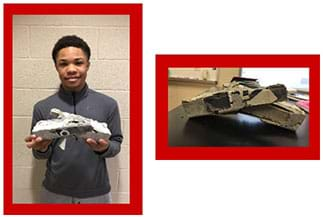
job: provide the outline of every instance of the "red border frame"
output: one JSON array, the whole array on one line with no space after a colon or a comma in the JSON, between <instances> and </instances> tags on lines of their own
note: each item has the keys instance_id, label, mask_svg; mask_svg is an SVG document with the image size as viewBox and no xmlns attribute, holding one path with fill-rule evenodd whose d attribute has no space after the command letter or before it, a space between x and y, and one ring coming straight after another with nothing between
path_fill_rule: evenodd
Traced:
<instances>
[{"instance_id":1,"label":"red border frame","mask_svg":"<svg viewBox=\"0 0 323 217\"><path fill-rule=\"evenodd\" d=\"M221 160L308 160L312 159L320 160L320 55L156 55L156 160L163 160L169 159L176 160L210 160L214 159ZM308 67L310 70L310 105L311 111L309 116L310 130L309 146L305 147L169 147L168 142L168 67L213 67L215 66L220 67Z\"/></svg>"},{"instance_id":2,"label":"red border frame","mask_svg":"<svg viewBox=\"0 0 323 217\"><path fill-rule=\"evenodd\" d=\"M142 214L142 4L4 4L4 135L11 135L4 137L4 214ZM136 148L130 148L130 204L77 204L73 205L55 204L13 204L12 190L13 186L12 181L13 177L12 170L12 72L12 26L12 17L19 14L30 15L53 14L83 15L90 14L96 14L108 15L113 14L130 15L130 115L130 145Z\"/></svg>"}]
</instances>

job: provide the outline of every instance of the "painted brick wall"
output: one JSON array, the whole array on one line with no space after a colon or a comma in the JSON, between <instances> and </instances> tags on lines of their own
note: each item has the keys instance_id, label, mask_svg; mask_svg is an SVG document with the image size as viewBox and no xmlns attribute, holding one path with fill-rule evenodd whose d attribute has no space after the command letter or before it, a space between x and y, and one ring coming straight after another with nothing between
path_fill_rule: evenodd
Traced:
<instances>
[{"instance_id":1,"label":"painted brick wall","mask_svg":"<svg viewBox=\"0 0 323 217\"><path fill-rule=\"evenodd\" d=\"M107 160L112 188L113 203L129 203L129 79L129 16L114 15L102 16L63 16L59 15L43 16L28 16L14 16L13 21L13 57L13 168L13 203L37 203L40 187L45 173L45 161L34 159L30 150L25 146L24 139L30 132L32 109L34 104L41 99L45 98L55 92L60 83L51 58L51 50L58 39L65 35L75 34L87 41L92 51L91 64L87 80L89 87L112 97L118 101L121 115L122 129L124 136L121 152L117 157Z\"/></svg>"}]
</instances>

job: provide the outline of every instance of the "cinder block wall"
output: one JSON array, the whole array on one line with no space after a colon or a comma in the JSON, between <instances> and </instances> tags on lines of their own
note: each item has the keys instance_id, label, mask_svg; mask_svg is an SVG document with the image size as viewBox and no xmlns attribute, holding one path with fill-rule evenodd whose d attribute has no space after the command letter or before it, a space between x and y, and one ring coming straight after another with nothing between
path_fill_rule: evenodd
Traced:
<instances>
[{"instance_id":1,"label":"cinder block wall","mask_svg":"<svg viewBox=\"0 0 323 217\"><path fill-rule=\"evenodd\" d=\"M117 157L107 160L112 187L113 203L129 203L129 102L129 16L117 16L112 15L102 16L66 16L56 15L44 16L20 15L13 18L13 112L13 203L37 203L39 199L38 195L45 170L45 161L34 159L30 150L25 146L24 139L30 132L32 109L36 102L50 95L56 91L60 83L51 58L51 51L56 41L64 35L76 34L87 41L92 50L91 65L87 80L89 87L112 97L118 101L120 110L124 140L121 153Z\"/></svg>"}]
</instances>

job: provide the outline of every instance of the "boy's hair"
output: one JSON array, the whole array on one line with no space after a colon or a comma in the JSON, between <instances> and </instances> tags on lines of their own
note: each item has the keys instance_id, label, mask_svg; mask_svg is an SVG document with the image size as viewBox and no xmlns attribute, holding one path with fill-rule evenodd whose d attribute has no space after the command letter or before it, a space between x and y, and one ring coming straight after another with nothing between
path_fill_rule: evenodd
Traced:
<instances>
[{"instance_id":1,"label":"boy's hair","mask_svg":"<svg viewBox=\"0 0 323 217\"><path fill-rule=\"evenodd\" d=\"M91 53L90 48L86 42L82 39L79 37L75 35L69 35L61 38L57 41L52 51L52 57L55 64L56 64L56 58L59 51L64 48L69 47L76 47L82 49L85 54L86 55L88 60L90 60L90 57Z\"/></svg>"}]
</instances>

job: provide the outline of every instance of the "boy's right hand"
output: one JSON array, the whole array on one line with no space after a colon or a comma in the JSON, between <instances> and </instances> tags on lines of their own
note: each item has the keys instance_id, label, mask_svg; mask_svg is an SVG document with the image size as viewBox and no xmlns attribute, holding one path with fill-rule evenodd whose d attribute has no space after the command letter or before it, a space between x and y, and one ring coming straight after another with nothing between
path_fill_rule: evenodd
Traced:
<instances>
[{"instance_id":1,"label":"boy's right hand","mask_svg":"<svg viewBox=\"0 0 323 217\"><path fill-rule=\"evenodd\" d=\"M38 151L45 152L48 148L48 147L51 142L51 140L43 140L43 138L35 135L30 135L25 138L26 146L29 148L31 148Z\"/></svg>"}]
</instances>

